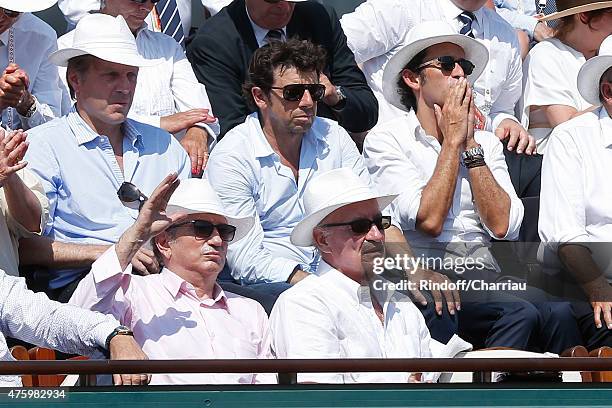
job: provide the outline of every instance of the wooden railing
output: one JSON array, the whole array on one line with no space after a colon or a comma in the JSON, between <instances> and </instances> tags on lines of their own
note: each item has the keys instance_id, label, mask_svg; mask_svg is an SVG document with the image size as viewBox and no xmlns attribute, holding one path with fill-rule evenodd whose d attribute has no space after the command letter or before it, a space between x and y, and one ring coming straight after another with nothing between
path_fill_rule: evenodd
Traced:
<instances>
[{"instance_id":1,"label":"wooden railing","mask_svg":"<svg viewBox=\"0 0 612 408\"><path fill-rule=\"evenodd\" d=\"M474 372L474 382L484 382L490 372L566 371L587 372L612 371L612 358L575 357L560 358L444 359L355 359L325 360L318 359L286 360L271 359L267 360L240 360L236 359L220 360L100 360L70 361L13 361L0 363L0 375L47 374L79 374L83 385L87 385L87 374L138 373L158 374L163 373L278 373L280 384L296 384L297 373L306 372Z\"/></svg>"}]
</instances>

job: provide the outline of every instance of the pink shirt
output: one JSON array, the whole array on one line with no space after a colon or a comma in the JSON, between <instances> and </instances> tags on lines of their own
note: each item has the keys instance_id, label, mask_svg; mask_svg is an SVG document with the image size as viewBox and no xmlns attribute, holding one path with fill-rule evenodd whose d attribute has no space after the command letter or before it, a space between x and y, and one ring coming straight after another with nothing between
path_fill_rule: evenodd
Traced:
<instances>
[{"instance_id":1,"label":"pink shirt","mask_svg":"<svg viewBox=\"0 0 612 408\"><path fill-rule=\"evenodd\" d=\"M82 280L70 300L71 304L113 315L123 324L133 329L136 340L150 359L238 359L271 358L268 318L262 306L257 301L224 291L216 284L213 299L199 299L193 286L166 268L159 274L144 276L131 275L131 265L122 271L113 245L92 266L91 272ZM151 384L195 384L276 383L276 377L272 374L154 374Z\"/></svg>"}]
</instances>

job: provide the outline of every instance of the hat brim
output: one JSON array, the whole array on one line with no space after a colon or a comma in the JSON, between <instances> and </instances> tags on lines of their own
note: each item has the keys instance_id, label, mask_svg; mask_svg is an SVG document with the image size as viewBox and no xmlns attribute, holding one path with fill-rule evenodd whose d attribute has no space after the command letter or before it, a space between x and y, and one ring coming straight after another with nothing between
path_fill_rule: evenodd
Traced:
<instances>
[{"instance_id":1,"label":"hat brim","mask_svg":"<svg viewBox=\"0 0 612 408\"><path fill-rule=\"evenodd\" d=\"M57 3L57 0L20 0L19 2L6 0L0 0L0 7L13 11L18 12L36 12L45 10L51 7Z\"/></svg>"},{"instance_id":2,"label":"hat brim","mask_svg":"<svg viewBox=\"0 0 612 408\"><path fill-rule=\"evenodd\" d=\"M602 56L597 56L590 59L582 66L578 74L578 89L582 97L588 102L595 106L602 105L599 96L599 86L602 76L608 69L612 67L612 55L604 55Z\"/></svg>"},{"instance_id":3,"label":"hat brim","mask_svg":"<svg viewBox=\"0 0 612 408\"><path fill-rule=\"evenodd\" d=\"M227 218L227 223L236 227L236 230L234 238L230 243L230 245L239 241L246 236L253 226L255 221L254 216L246 217L235 217L219 213L213 213ZM211 212L198 211L187 209L183 207L174 205L168 205L166 212L168 214L182 213L187 215L196 214L210 214Z\"/></svg>"},{"instance_id":4,"label":"hat brim","mask_svg":"<svg viewBox=\"0 0 612 408\"><path fill-rule=\"evenodd\" d=\"M539 18L539 21L548 21L552 20L557 19L571 15L600 9L612 7L612 1L604 1L600 2L588 4L570 8L565 10L553 13Z\"/></svg>"},{"instance_id":5,"label":"hat brim","mask_svg":"<svg viewBox=\"0 0 612 408\"><path fill-rule=\"evenodd\" d=\"M297 246L304 247L313 246L314 244L312 233L314 228L327 216L339 208L343 206L372 199L376 199L381 210L387 207L398 195L394 194L395 195L387 195L383 196L373 195L369 198L357 201L349 201L335 204L321 209L307 216L295 226L291 234L291 242Z\"/></svg>"},{"instance_id":6,"label":"hat brim","mask_svg":"<svg viewBox=\"0 0 612 408\"><path fill-rule=\"evenodd\" d=\"M473 38L459 34L453 34L430 37L413 42L404 47L394 54L385 66L383 73L383 94L386 100L394 106L404 111L409 111L402 103L397 84L404 68L418 53L433 45L444 43L451 43L461 47L464 51L466 59L472 62L475 66L474 71L467 78L470 83L474 83L480 76L485 69L489 59L488 48Z\"/></svg>"},{"instance_id":7,"label":"hat brim","mask_svg":"<svg viewBox=\"0 0 612 408\"><path fill-rule=\"evenodd\" d=\"M75 48L65 48L53 52L49 57L50 62L61 67L67 67L69 60L76 57L86 55L90 55L109 62L130 66L139 67L146 67L158 65L162 62L160 59L146 59L133 53L127 53L115 52L109 53L107 49L106 52L100 52L103 50L98 50Z\"/></svg>"}]
</instances>

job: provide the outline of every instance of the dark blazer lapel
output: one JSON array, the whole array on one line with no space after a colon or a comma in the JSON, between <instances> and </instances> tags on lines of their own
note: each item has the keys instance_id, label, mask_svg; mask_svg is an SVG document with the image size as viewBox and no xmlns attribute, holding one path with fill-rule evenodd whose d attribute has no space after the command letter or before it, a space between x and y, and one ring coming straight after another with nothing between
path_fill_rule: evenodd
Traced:
<instances>
[{"instance_id":1,"label":"dark blazer lapel","mask_svg":"<svg viewBox=\"0 0 612 408\"><path fill-rule=\"evenodd\" d=\"M245 0L234 0L231 4L227 6L229 15L234 22L236 28L240 36L251 54L257 49L259 48L250 20L246 12Z\"/></svg>"}]
</instances>

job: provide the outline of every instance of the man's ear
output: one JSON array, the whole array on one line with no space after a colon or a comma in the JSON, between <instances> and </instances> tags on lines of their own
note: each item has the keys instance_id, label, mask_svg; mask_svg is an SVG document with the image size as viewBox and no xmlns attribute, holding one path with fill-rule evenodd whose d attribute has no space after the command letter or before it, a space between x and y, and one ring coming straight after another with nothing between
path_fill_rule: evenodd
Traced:
<instances>
[{"instance_id":1,"label":"man's ear","mask_svg":"<svg viewBox=\"0 0 612 408\"><path fill-rule=\"evenodd\" d=\"M604 81L600 84L600 96L601 102L606 103L612 103L612 82Z\"/></svg>"},{"instance_id":2,"label":"man's ear","mask_svg":"<svg viewBox=\"0 0 612 408\"><path fill-rule=\"evenodd\" d=\"M170 236L168 232L164 231L158 235L154 239L154 244L164 260L165 261L171 259L172 251L170 247Z\"/></svg>"},{"instance_id":3,"label":"man's ear","mask_svg":"<svg viewBox=\"0 0 612 408\"><path fill-rule=\"evenodd\" d=\"M414 91L420 91L421 79L419 75L419 74L408 69L404 69L401 73L401 76L405 84Z\"/></svg>"},{"instance_id":4,"label":"man's ear","mask_svg":"<svg viewBox=\"0 0 612 408\"><path fill-rule=\"evenodd\" d=\"M327 232L320 228L315 227L313 230L313 240L316 248L322 253L330 253L331 251L329 245L328 239L329 235Z\"/></svg>"},{"instance_id":5,"label":"man's ear","mask_svg":"<svg viewBox=\"0 0 612 408\"><path fill-rule=\"evenodd\" d=\"M251 93L254 101L256 105L260 110L263 108L267 107L268 105L269 98L268 98L260 87L254 87L251 89Z\"/></svg>"}]
</instances>

